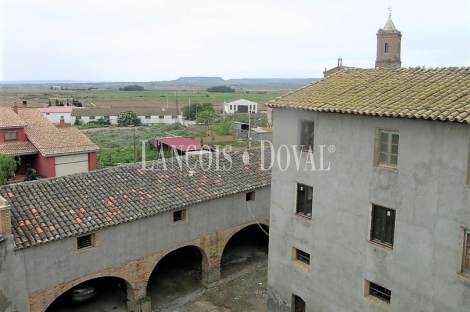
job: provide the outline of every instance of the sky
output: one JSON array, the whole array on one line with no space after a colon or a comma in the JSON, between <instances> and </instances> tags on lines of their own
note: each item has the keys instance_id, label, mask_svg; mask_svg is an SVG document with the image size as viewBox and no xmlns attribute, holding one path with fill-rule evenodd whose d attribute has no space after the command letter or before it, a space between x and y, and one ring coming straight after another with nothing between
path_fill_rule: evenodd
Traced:
<instances>
[{"instance_id":1,"label":"sky","mask_svg":"<svg viewBox=\"0 0 470 312\"><path fill-rule=\"evenodd\" d=\"M343 65L368 68L374 67L376 52L376 32L387 22L390 6L392 19L397 29L402 32L402 67L426 66L431 67L470 66L470 0L354 0L239 0L235 1L181 0L82 0L78 1L50 0L0 0L0 81L35 80L117 81L153 81L170 80L188 76L217 76L225 79L242 78L320 78L324 69L336 66L338 57L343 58Z\"/></svg>"}]
</instances>

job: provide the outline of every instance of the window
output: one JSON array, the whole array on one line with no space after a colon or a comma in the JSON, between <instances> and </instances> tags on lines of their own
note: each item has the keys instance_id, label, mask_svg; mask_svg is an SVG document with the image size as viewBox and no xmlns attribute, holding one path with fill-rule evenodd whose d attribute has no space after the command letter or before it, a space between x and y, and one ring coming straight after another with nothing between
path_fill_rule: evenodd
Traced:
<instances>
[{"instance_id":1,"label":"window","mask_svg":"<svg viewBox=\"0 0 470 312\"><path fill-rule=\"evenodd\" d=\"M174 211L173 214L173 222L175 222L184 221L186 216L186 210L184 209L182 210Z\"/></svg>"},{"instance_id":2,"label":"window","mask_svg":"<svg viewBox=\"0 0 470 312\"><path fill-rule=\"evenodd\" d=\"M104 116L105 121L106 120L110 120L110 116Z\"/></svg>"},{"instance_id":3,"label":"window","mask_svg":"<svg viewBox=\"0 0 470 312\"><path fill-rule=\"evenodd\" d=\"M5 132L5 142L18 141L18 132L14 131L16 132Z\"/></svg>"},{"instance_id":4,"label":"window","mask_svg":"<svg viewBox=\"0 0 470 312\"><path fill-rule=\"evenodd\" d=\"M385 53L389 53L389 47L388 43L385 43L385 48L384 46Z\"/></svg>"},{"instance_id":5,"label":"window","mask_svg":"<svg viewBox=\"0 0 470 312\"><path fill-rule=\"evenodd\" d=\"M314 123L312 122L301 122L301 132L300 145L300 149L303 150L308 151L310 147L313 152L314 147Z\"/></svg>"},{"instance_id":6,"label":"window","mask_svg":"<svg viewBox=\"0 0 470 312\"><path fill-rule=\"evenodd\" d=\"M377 154L377 165L381 166L397 168L398 151L399 141L399 136L398 132L394 131L378 130Z\"/></svg>"},{"instance_id":7,"label":"window","mask_svg":"<svg viewBox=\"0 0 470 312\"><path fill-rule=\"evenodd\" d=\"M374 283L370 282L367 281L366 284L368 284L368 290L367 288L368 295L372 296L389 304L391 299L391 291L385 288Z\"/></svg>"},{"instance_id":8,"label":"window","mask_svg":"<svg viewBox=\"0 0 470 312\"><path fill-rule=\"evenodd\" d=\"M50 113L46 113L45 115L50 115Z\"/></svg>"},{"instance_id":9,"label":"window","mask_svg":"<svg viewBox=\"0 0 470 312\"><path fill-rule=\"evenodd\" d=\"M176 115L172 115L172 119L176 119L178 117Z\"/></svg>"},{"instance_id":10,"label":"window","mask_svg":"<svg viewBox=\"0 0 470 312\"><path fill-rule=\"evenodd\" d=\"M297 187L297 199L296 214L311 218L312 214L312 207L313 189L312 187L304 185L305 184L298 184Z\"/></svg>"},{"instance_id":11,"label":"window","mask_svg":"<svg viewBox=\"0 0 470 312\"><path fill-rule=\"evenodd\" d=\"M145 116L145 119L151 119L151 116Z\"/></svg>"},{"instance_id":12,"label":"window","mask_svg":"<svg viewBox=\"0 0 470 312\"><path fill-rule=\"evenodd\" d=\"M293 312L305 312L306 310L306 305L304 301L303 301L301 297L294 295L293 296Z\"/></svg>"},{"instance_id":13,"label":"window","mask_svg":"<svg viewBox=\"0 0 470 312\"><path fill-rule=\"evenodd\" d=\"M159 119L164 119L164 116L159 116L158 115Z\"/></svg>"},{"instance_id":14,"label":"window","mask_svg":"<svg viewBox=\"0 0 470 312\"><path fill-rule=\"evenodd\" d=\"M89 116L89 117L90 120L94 120L95 118L95 116Z\"/></svg>"},{"instance_id":15,"label":"window","mask_svg":"<svg viewBox=\"0 0 470 312\"><path fill-rule=\"evenodd\" d=\"M232 105L230 105L230 110L232 110Z\"/></svg>"},{"instance_id":16,"label":"window","mask_svg":"<svg viewBox=\"0 0 470 312\"><path fill-rule=\"evenodd\" d=\"M76 116L77 121L78 120L81 120L81 116Z\"/></svg>"},{"instance_id":17,"label":"window","mask_svg":"<svg viewBox=\"0 0 470 312\"><path fill-rule=\"evenodd\" d=\"M470 274L470 230L465 230L464 235L464 248L463 255L462 272L465 273Z\"/></svg>"},{"instance_id":18,"label":"window","mask_svg":"<svg viewBox=\"0 0 470 312\"><path fill-rule=\"evenodd\" d=\"M372 205L372 215L371 236L370 240L387 246L389 247L393 247L394 232L395 220L395 212L394 210L375 205Z\"/></svg>"},{"instance_id":19,"label":"window","mask_svg":"<svg viewBox=\"0 0 470 312\"><path fill-rule=\"evenodd\" d=\"M310 265L310 254L307 253L301 250L294 248L294 259L308 265Z\"/></svg>"},{"instance_id":20,"label":"window","mask_svg":"<svg viewBox=\"0 0 470 312\"><path fill-rule=\"evenodd\" d=\"M246 201L255 201L255 191L251 191L253 192L247 192L246 195Z\"/></svg>"},{"instance_id":21,"label":"window","mask_svg":"<svg viewBox=\"0 0 470 312\"><path fill-rule=\"evenodd\" d=\"M77 237L77 249L81 249L88 248L93 246L93 234L88 234L90 235L80 236L82 237Z\"/></svg>"}]
</instances>

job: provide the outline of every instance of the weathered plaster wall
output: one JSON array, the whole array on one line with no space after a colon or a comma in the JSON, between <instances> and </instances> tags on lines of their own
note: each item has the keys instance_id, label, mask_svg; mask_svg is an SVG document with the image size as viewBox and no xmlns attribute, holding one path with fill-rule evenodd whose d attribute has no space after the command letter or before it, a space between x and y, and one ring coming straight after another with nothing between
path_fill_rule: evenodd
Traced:
<instances>
[{"instance_id":1,"label":"weathered plaster wall","mask_svg":"<svg viewBox=\"0 0 470 312\"><path fill-rule=\"evenodd\" d=\"M428 121L328 113L318 113L286 109L275 109L274 145L277 152L280 145L299 144L300 120L311 120L315 122L315 166L319 168L320 149L318 145L325 145L324 153L325 169L330 162L330 171L296 171L291 148L291 167L283 173L277 165L273 167L268 282L269 288L268 311L290 311L292 293L306 301L307 311L335 312L340 311L385 311L364 297L364 288L366 279L392 290L390 311L468 311L470 304L470 279L458 274L462 248L461 241L461 227L470 228L470 187L466 183L470 125ZM370 208L371 202L397 210L393 252L369 243ZM400 134L398 170L390 170L373 166L376 128L396 129ZM295 216L295 191L297 182L313 186L312 221ZM299 266L292 259L292 246L311 254L310 269ZM335 145L335 153L327 152L330 145ZM305 168L305 156L300 163L301 168ZM283 155L281 164L285 164L286 159Z\"/></svg>"}]
</instances>

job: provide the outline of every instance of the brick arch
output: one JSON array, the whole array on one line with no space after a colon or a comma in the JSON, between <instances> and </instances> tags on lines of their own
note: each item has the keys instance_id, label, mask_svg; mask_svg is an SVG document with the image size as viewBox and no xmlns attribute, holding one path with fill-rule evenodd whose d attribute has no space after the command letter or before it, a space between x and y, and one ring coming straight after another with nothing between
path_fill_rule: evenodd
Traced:
<instances>
[{"instance_id":1,"label":"brick arch","mask_svg":"<svg viewBox=\"0 0 470 312\"><path fill-rule=\"evenodd\" d=\"M64 283L52 288L45 290L47 291L42 290L34 293L29 296L30 308L30 312L37 311L46 311L53 303L57 299L66 292L72 288L84 282L95 279L105 277L113 277L118 278L122 280L126 283L126 288L127 296L128 300L134 300L135 296L135 286L129 281L133 280L118 273L114 274L105 271L103 272L99 272L71 281Z\"/></svg>"},{"instance_id":2,"label":"brick arch","mask_svg":"<svg viewBox=\"0 0 470 312\"><path fill-rule=\"evenodd\" d=\"M258 220L258 222L254 221L235 228L232 228L231 230L226 237L226 238L221 246L220 250L219 259L219 263L221 263L222 259L223 252L225 251L226 246L233 236L241 231L246 228L253 225L264 225L269 228L269 218L265 218L267 219Z\"/></svg>"},{"instance_id":3,"label":"brick arch","mask_svg":"<svg viewBox=\"0 0 470 312\"><path fill-rule=\"evenodd\" d=\"M149 280L151 275L157 267L161 260L166 256L175 251L185 247L196 247L200 251L202 258L202 269L203 269L209 266L209 260L208 262L207 252L201 245L198 241L194 241L185 243L172 248L166 250L155 255L152 260L146 263L153 263L153 265L148 265L147 272L145 272L145 278L144 280L145 290L147 289Z\"/></svg>"}]
</instances>

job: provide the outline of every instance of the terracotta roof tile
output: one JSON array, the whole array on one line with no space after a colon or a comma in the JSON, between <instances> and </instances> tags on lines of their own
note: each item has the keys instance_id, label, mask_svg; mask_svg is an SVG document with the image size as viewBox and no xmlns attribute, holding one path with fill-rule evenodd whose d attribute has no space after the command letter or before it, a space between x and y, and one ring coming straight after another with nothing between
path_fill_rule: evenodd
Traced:
<instances>
[{"instance_id":1,"label":"terracotta roof tile","mask_svg":"<svg viewBox=\"0 0 470 312\"><path fill-rule=\"evenodd\" d=\"M171 164L171 160L166 160L166 171L161 161L149 165L143 176L135 170L141 167L138 163L84 173L74 174L62 177L28 182L0 187L0 195L7 199L11 205L12 219L12 230L17 250L89 232L192 205L206 201L271 185L271 172L255 166L250 170L246 170L240 152L230 152L232 164L220 156L220 168L231 168L227 170L217 170L213 164L207 172L201 168L208 168L209 155L201 155L202 165L199 157L188 157L188 163L184 162L181 170L178 164ZM250 164L261 164L261 151L257 150L250 154ZM270 153L266 151L264 163L270 165ZM202 178L206 181L204 186L199 185Z\"/></svg>"},{"instance_id":2,"label":"terracotta roof tile","mask_svg":"<svg viewBox=\"0 0 470 312\"><path fill-rule=\"evenodd\" d=\"M439 68L435 69L415 68L402 68L394 70L384 69L346 69L324 79L320 80L305 87L268 102L268 107L281 108L289 108L323 112L329 112L394 117L437 120L444 121L470 123L470 66L461 68Z\"/></svg>"},{"instance_id":3,"label":"terracotta roof tile","mask_svg":"<svg viewBox=\"0 0 470 312\"><path fill-rule=\"evenodd\" d=\"M13 156L29 154L34 154L38 152L38 151L31 142L8 142L6 143L1 143L0 146L0 154L3 154Z\"/></svg>"},{"instance_id":4,"label":"terracotta roof tile","mask_svg":"<svg viewBox=\"0 0 470 312\"><path fill-rule=\"evenodd\" d=\"M13 109L6 107L0 107L0 129L3 128L16 128L25 126L25 122L13 111Z\"/></svg>"},{"instance_id":5,"label":"terracotta roof tile","mask_svg":"<svg viewBox=\"0 0 470 312\"><path fill-rule=\"evenodd\" d=\"M24 109L20 108L18 111L21 118L28 125L25 127L26 133L28 138L39 151L45 156L50 156L64 154L96 151L100 148L95 144L85 135L79 130L75 128L57 128L45 117L41 113L38 109Z\"/></svg>"}]
</instances>

